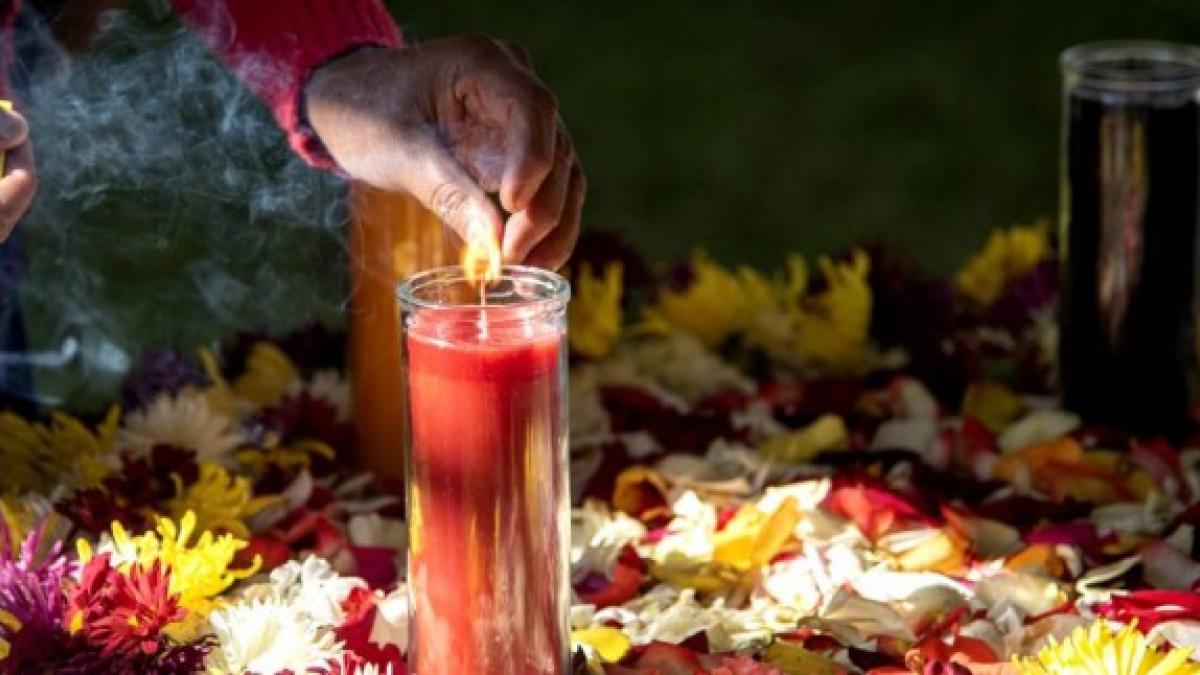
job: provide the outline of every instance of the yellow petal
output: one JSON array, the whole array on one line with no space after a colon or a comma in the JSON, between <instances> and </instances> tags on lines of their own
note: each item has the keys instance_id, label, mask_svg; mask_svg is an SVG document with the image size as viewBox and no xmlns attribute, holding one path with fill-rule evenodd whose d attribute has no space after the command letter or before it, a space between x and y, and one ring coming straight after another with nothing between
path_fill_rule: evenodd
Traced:
<instances>
[{"instance_id":1,"label":"yellow petal","mask_svg":"<svg viewBox=\"0 0 1200 675\"><path fill-rule=\"evenodd\" d=\"M627 635L619 629L611 627L596 627L572 632L571 637L574 642L588 645L594 649L605 662L612 663L619 661L627 654L633 644Z\"/></svg>"},{"instance_id":2,"label":"yellow petal","mask_svg":"<svg viewBox=\"0 0 1200 675\"><path fill-rule=\"evenodd\" d=\"M993 432L999 432L1016 419L1023 409L1024 405L1019 397L1002 384L988 381L981 381L970 384L964 396L962 414L977 419Z\"/></svg>"},{"instance_id":3,"label":"yellow petal","mask_svg":"<svg viewBox=\"0 0 1200 675\"><path fill-rule=\"evenodd\" d=\"M831 414L825 414L806 427L797 431L768 439L760 445L760 452L770 460L798 463L808 462L822 452L847 448L849 440L849 434L845 424L841 417Z\"/></svg>"},{"instance_id":4,"label":"yellow petal","mask_svg":"<svg viewBox=\"0 0 1200 675\"><path fill-rule=\"evenodd\" d=\"M766 649L763 660L781 670L787 675L837 675L845 671L837 663L818 653L806 649L798 644L781 640L777 640Z\"/></svg>"}]
</instances>

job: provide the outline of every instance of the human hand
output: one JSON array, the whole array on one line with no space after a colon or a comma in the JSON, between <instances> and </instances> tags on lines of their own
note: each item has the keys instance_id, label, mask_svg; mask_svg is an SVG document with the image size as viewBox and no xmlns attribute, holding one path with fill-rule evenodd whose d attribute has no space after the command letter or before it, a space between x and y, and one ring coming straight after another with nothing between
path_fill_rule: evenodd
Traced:
<instances>
[{"instance_id":1,"label":"human hand","mask_svg":"<svg viewBox=\"0 0 1200 675\"><path fill-rule=\"evenodd\" d=\"M31 145L28 141L28 126L24 118L18 112L0 109L0 151L5 153L4 169L0 181L0 242L6 240L31 204L37 188L37 177Z\"/></svg>"},{"instance_id":2,"label":"human hand","mask_svg":"<svg viewBox=\"0 0 1200 675\"><path fill-rule=\"evenodd\" d=\"M364 48L315 70L305 90L306 117L334 160L352 177L382 189L408 191L466 240L479 235L475 228L483 227L499 243L505 260L557 269L567 260L577 238L587 183L551 92L536 76L527 56L520 48L481 36L463 36L432 41L400 49ZM508 220L488 194L497 194Z\"/></svg>"}]
</instances>

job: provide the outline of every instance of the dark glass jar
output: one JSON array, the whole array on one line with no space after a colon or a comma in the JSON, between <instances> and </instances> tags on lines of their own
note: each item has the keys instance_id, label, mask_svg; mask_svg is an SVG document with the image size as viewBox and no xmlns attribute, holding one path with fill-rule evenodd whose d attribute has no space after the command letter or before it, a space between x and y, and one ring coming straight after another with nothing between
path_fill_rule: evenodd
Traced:
<instances>
[{"instance_id":1,"label":"dark glass jar","mask_svg":"<svg viewBox=\"0 0 1200 675\"><path fill-rule=\"evenodd\" d=\"M1061 173L1061 269L1063 282L1060 313L1059 371L1066 407L1093 421L1144 435L1178 436L1186 429L1196 355L1194 329L1196 256L1200 159L1200 48L1162 43L1110 42L1071 47L1060 58L1064 80L1064 139Z\"/></svg>"}]
</instances>

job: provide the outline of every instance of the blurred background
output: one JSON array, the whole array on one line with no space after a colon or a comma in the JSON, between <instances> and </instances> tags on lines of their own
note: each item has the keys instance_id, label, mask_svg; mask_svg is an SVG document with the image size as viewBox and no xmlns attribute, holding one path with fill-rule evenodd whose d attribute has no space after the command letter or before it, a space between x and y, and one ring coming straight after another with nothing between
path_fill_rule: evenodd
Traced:
<instances>
[{"instance_id":1,"label":"blurred background","mask_svg":"<svg viewBox=\"0 0 1200 675\"><path fill-rule=\"evenodd\" d=\"M458 0L451 3L390 3L407 39L419 41L470 30L524 42L558 99L590 177L584 228L616 230L659 266L701 247L723 262L775 267L788 252L832 253L863 240L882 240L901 247L934 272L948 273L996 227L1055 214L1060 106L1057 54L1070 44L1117 37L1195 41L1200 33L1200 6L1195 0L1012 2L757 2L510 2ZM179 26L161 0L30 3L21 19L22 93L27 102L41 174L41 196L21 229L25 259L20 292L43 403L87 406L110 397L123 370L149 345L189 350L244 330L282 331L316 320L336 326L344 322L346 287L343 187L335 177L310 170L292 157L265 110Z\"/></svg>"}]
</instances>

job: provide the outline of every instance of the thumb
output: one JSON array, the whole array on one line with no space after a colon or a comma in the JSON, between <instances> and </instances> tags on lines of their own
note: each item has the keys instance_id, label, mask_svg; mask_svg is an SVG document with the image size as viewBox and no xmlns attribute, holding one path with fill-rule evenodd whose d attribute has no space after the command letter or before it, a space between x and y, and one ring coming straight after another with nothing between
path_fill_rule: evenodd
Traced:
<instances>
[{"instance_id":1,"label":"thumb","mask_svg":"<svg viewBox=\"0 0 1200 675\"><path fill-rule=\"evenodd\" d=\"M434 213L465 242L484 236L491 237L494 242L500 242L504 224L502 215L495 204L437 138L426 138L410 147L406 182L409 189L425 207Z\"/></svg>"}]
</instances>

